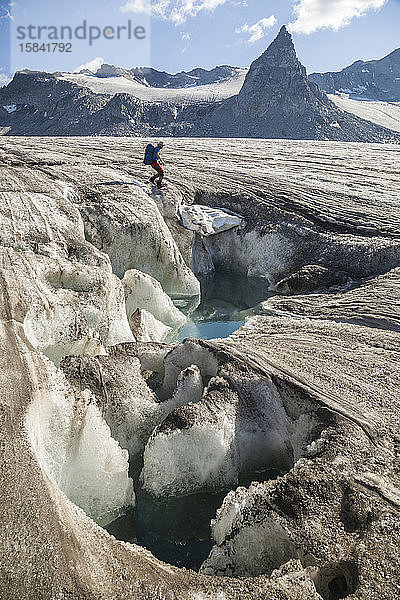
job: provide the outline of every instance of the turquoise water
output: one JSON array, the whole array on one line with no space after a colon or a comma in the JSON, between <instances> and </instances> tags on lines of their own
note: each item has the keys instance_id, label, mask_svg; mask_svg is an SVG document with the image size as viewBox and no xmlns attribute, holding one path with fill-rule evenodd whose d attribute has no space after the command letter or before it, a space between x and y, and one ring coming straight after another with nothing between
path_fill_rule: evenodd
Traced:
<instances>
[{"instance_id":1,"label":"turquoise water","mask_svg":"<svg viewBox=\"0 0 400 600\"><path fill-rule=\"evenodd\" d=\"M244 318L241 311L245 311L255 306L272 295L268 290L268 285L266 281L258 278L250 278L226 272L217 272L210 276L200 279L201 289L201 301L195 310L184 303L175 302L178 307L189 315L190 321L179 333L177 339L180 341L187 337L206 339L221 338L227 337L244 324Z\"/></svg>"},{"instance_id":2,"label":"turquoise water","mask_svg":"<svg viewBox=\"0 0 400 600\"><path fill-rule=\"evenodd\" d=\"M229 490L207 491L182 497L157 499L141 490L140 484L135 477L136 507L106 527L107 531L120 540L138 544L148 549L159 559L176 566L198 570L208 555L213 545L210 526L211 522ZM238 485L249 486L252 481L266 481L282 473L276 470L268 470L244 474L239 478Z\"/></svg>"},{"instance_id":3,"label":"turquoise water","mask_svg":"<svg viewBox=\"0 0 400 600\"><path fill-rule=\"evenodd\" d=\"M244 321L215 321L207 322L203 322L191 323L187 325L179 332L178 341L181 341L188 337L195 338L199 338L207 340L217 338L225 338L232 334L237 329L244 324Z\"/></svg>"},{"instance_id":4,"label":"turquoise water","mask_svg":"<svg viewBox=\"0 0 400 600\"><path fill-rule=\"evenodd\" d=\"M136 543L150 550L157 558L174 565L198 570L208 555L213 545L211 537L210 524L229 490L207 491L183 497L157 499L144 492L141 488L138 473L131 474L135 481L136 507L132 510L109 525L106 529L118 539ZM178 334L179 340L189 337L208 339L228 336L245 323L241 312L253 307L273 294L268 291L266 282L260 279L250 278L220 272L201 280L201 303L195 308L186 301L175 300L176 305L190 317L190 321ZM250 481L264 481L277 476L277 471L268 470L243 474L239 478L238 485L250 485Z\"/></svg>"}]
</instances>

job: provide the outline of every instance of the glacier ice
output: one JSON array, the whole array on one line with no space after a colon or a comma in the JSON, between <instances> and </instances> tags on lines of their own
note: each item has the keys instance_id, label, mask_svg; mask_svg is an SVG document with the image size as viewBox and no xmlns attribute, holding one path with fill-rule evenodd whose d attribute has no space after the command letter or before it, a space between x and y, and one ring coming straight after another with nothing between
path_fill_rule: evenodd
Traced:
<instances>
[{"instance_id":1,"label":"glacier ice","mask_svg":"<svg viewBox=\"0 0 400 600\"><path fill-rule=\"evenodd\" d=\"M184 260L156 204L140 186L135 185L119 191L118 200L105 186L100 199L94 201L80 200L78 206L85 225L86 238L109 256L114 271L122 280L126 271L136 269L148 274L158 281L167 294L189 296L200 295L200 284Z\"/></svg>"},{"instance_id":2,"label":"glacier ice","mask_svg":"<svg viewBox=\"0 0 400 600\"><path fill-rule=\"evenodd\" d=\"M129 323L136 340L143 342L163 342L168 336L172 332L172 328L165 325L154 317L153 314L144 309L137 308L134 313L130 316Z\"/></svg>"},{"instance_id":3,"label":"glacier ice","mask_svg":"<svg viewBox=\"0 0 400 600\"><path fill-rule=\"evenodd\" d=\"M278 568L293 558L300 558L296 545L290 540L288 534L281 525L272 519L263 518L262 523L258 523L255 516L254 521L242 526L232 541L234 559L229 554L219 547L218 543L223 544L239 521L245 521L246 510L251 514L254 508L249 501L250 496L245 488L239 488L235 491L228 494L218 512L218 517L213 523L213 535L216 542L211 551L209 556L201 567L201 572L208 575L239 576L256 576L262 573L270 575L274 569Z\"/></svg>"},{"instance_id":4,"label":"glacier ice","mask_svg":"<svg viewBox=\"0 0 400 600\"><path fill-rule=\"evenodd\" d=\"M220 209L196 204L191 205L180 205L178 209L179 216L184 227L190 230L199 232L202 236L207 236L215 234L240 226L244 226L244 219L238 215L232 214Z\"/></svg>"},{"instance_id":5,"label":"glacier ice","mask_svg":"<svg viewBox=\"0 0 400 600\"><path fill-rule=\"evenodd\" d=\"M198 367L201 373L204 383L208 382L210 378L216 375L218 368L218 361L208 349L207 347L198 342L192 341L189 339L183 343L176 346L164 357L164 377L161 392L164 397L170 397L175 390L179 376L184 369L194 364Z\"/></svg>"},{"instance_id":6,"label":"glacier ice","mask_svg":"<svg viewBox=\"0 0 400 600\"><path fill-rule=\"evenodd\" d=\"M202 397L204 385L198 367L193 365L180 372L174 394L163 402L147 384L143 375L141 363L137 357L136 344L126 344L113 348L107 356L74 356L65 358L61 366L69 382L78 394L90 391L111 431L112 436L120 445L129 452L130 465L134 470L138 468L145 445L154 430L174 408L192 402L198 402Z\"/></svg>"},{"instance_id":7,"label":"glacier ice","mask_svg":"<svg viewBox=\"0 0 400 600\"><path fill-rule=\"evenodd\" d=\"M325 269L334 260L335 268L370 280L354 282L346 291L270 299L268 316L257 316L228 340L171 345L133 340L125 311L123 289L111 272L106 245L121 232L133 263L135 241L139 243L138 261L148 252L150 268L160 260L176 266L150 222L154 213L129 183L143 176L143 166L131 159L144 143L138 139L17 139L2 137L0 146L2 182L12 193L0 192L1 229L0 376L3 491L1 545L4 549L0 582L13 598L47 597L50 587L55 596L124 596L144 600L158 596L250 598L329 598L330 587L341 585L349 594L374 600L396 597L399 568L395 455L397 451L399 367L399 269L377 276L398 263L398 148L392 146L244 140L199 140L196 149L198 161L192 164L193 140L170 140L172 206L177 188L186 202L204 202L234 210L246 217L246 227L202 238L217 266L229 263L244 274L248 268L277 282L311 264ZM261 458L273 459L283 439L287 442L281 476L231 493L230 504L238 503L237 512L226 503L212 527L217 541L205 567L220 574L245 575L237 579L208 577L163 564L145 550L115 540L64 495L59 484L101 523L131 505L124 447L137 458L135 477L146 442L152 471L163 466L162 440L169 454L178 445L187 453L169 466L177 493L190 493L198 482L225 481L218 457L233 482L241 468L263 468ZM100 340L93 354L62 358L61 368L75 364L76 378L67 390L38 348L87 339ZM271 404L267 420L249 389L251 381L275 385L282 412ZM95 226L104 215L103 238L85 215L85 236L98 233L96 250L85 237L77 206L92 214ZM197 470L195 480L180 481L179 467L192 463ZM281 233L283 257L283 271L272 246ZM75 195L66 198L58 183L61 177L74 187ZM28 321L40 307L40 317L30 331ZM184 249L193 234L176 223L185 237ZM66 305L75 307L76 321L62 308ZM245 165L237 157L251 154L255 160ZM210 447L190 445L212 437ZM53 313L61 327L48 334L45 330L54 326ZM263 448L266 436L272 440L271 453ZM194 177L184 179L189 163ZM123 185L106 186L111 181L126 181ZM67 485L76 482L77 496ZM124 343L123 330L132 341ZM209 449L211 463L204 464Z\"/></svg>"},{"instance_id":8,"label":"glacier ice","mask_svg":"<svg viewBox=\"0 0 400 600\"><path fill-rule=\"evenodd\" d=\"M80 264L75 266L61 259L53 259L46 257L40 257L32 263L32 257L28 255L23 262L17 256L13 267L20 271L25 283L23 298L29 302L24 319L24 329L27 337L33 346L44 353L58 366L64 355L87 353L94 355L104 353L105 346L134 339L127 320L122 285L111 271L110 265L100 268ZM31 281L32 273L35 273L35 278Z\"/></svg>"},{"instance_id":9,"label":"glacier ice","mask_svg":"<svg viewBox=\"0 0 400 600\"><path fill-rule=\"evenodd\" d=\"M186 322L186 317L173 303L170 297L164 292L160 283L155 279L149 275L133 269L125 272L122 282L125 292L126 309L128 320L138 308L143 309L152 314L154 318L169 327L178 327L182 325Z\"/></svg>"},{"instance_id":10,"label":"glacier ice","mask_svg":"<svg viewBox=\"0 0 400 600\"><path fill-rule=\"evenodd\" d=\"M276 387L270 379L227 367L221 367L208 383L199 402L174 409L154 432L146 445L141 479L144 489L156 496L184 495L197 492L203 489L224 489L235 486L241 473L274 468L285 471L303 454L314 423L313 415L290 416L285 408L284 402ZM170 375L167 370L168 358L178 354L175 348L166 359L166 380ZM177 359L173 367L177 370Z\"/></svg>"},{"instance_id":11,"label":"glacier ice","mask_svg":"<svg viewBox=\"0 0 400 600\"><path fill-rule=\"evenodd\" d=\"M69 499L78 505L99 524L104 525L111 522L135 502L132 480L128 477L128 455L111 436L110 429L103 419L91 395L87 390L75 397L61 372L56 370L48 360L44 359L52 381L52 389L43 396L38 395L32 402L28 409L25 421L26 429L37 459L44 472L56 483Z\"/></svg>"}]
</instances>

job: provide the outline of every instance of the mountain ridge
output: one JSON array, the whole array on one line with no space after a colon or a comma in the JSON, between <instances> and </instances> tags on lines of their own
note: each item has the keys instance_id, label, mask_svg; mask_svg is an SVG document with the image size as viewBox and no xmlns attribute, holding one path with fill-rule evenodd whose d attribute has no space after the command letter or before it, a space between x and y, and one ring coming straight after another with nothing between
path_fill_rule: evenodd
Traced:
<instances>
[{"instance_id":1,"label":"mountain ridge","mask_svg":"<svg viewBox=\"0 0 400 600\"><path fill-rule=\"evenodd\" d=\"M86 87L65 79L58 71L54 74L29 71L18 72L8 86L0 89L0 124L3 134L14 135L84 135L222 137L274 138L377 142L400 142L399 134L345 112L336 106L314 82L308 79L305 67L298 59L291 35L284 25L277 36L263 53L252 63L238 92L224 99L205 102L195 98L189 102L147 100L125 92L108 95L94 92ZM107 65L100 73L115 78L115 70L110 72ZM222 76L221 67L218 72L206 72L208 77Z\"/></svg>"},{"instance_id":2,"label":"mountain ridge","mask_svg":"<svg viewBox=\"0 0 400 600\"><path fill-rule=\"evenodd\" d=\"M340 71L333 71L322 73L313 73L309 75L309 79L318 85L327 93L339 93L341 92L349 94L350 98L355 98L385 101L392 102L400 101L400 48L397 48L382 58L367 61L359 60L344 68Z\"/></svg>"}]
</instances>

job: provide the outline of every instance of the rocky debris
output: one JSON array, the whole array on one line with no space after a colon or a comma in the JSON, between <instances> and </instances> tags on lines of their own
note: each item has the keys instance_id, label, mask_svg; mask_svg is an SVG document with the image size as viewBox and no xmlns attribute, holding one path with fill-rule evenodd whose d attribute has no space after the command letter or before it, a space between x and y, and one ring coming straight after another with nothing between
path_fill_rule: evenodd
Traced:
<instances>
[{"instance_id":1,"label":"rocky debris","mask_svg":"<svg viewBox=\"0 0 400 600\"><path fill-rule=\"evenodd\" d=\"M0 273L0 386L2 519L0 585L11 600L79 597L126 600L156 598L317 600L351 597L361 600L392 600L398 596L399 549L399 370L398 265L399 261L398 146L241 140L196 140L196 165L190 140L170 140L165 150L171 184L161 203L145 192L142 153L146 140L95 139L0 139L1 268ZM257 272L277 283L313 264L325 278L330 262L356 279L342 290L270 299L263 303L264 314L252 317L227 340L188 340L180 344L132 341L120 278L130 269L151 270L147 275L189 292L195 281L170 232L187 242L187 229L163 225L162 213L171 215L183 198L185 203L218 207L242 214L247 226L233 235L232 230L212 235L214 256L226 257L231 270ZM139 472L144 451L143 480L153 493L186 493L204 487L235 486L243 469L280 469L268 480L229 492L213 523L214 547L199 574L162 563L143 548L116 540L94 522L105 523L132 503L126 451ZM37 340L51 332L57 352L64 343L70 346L52 362L42 353L48 346L34 346L26 318L34 306L38 311ZM98 345L85 348L87 333ZM153 285L156 297L165 296Z\"/></svg>"},{"instance_id":2,"label":"rocky debris","mask_svg":"<svg viewBox=\"0 0 400 600\"><path fill-rule=\"evenodd\" d=\"M316 73L309 74L309 79L317 84L320 88L329 93L348 93L350 97L391 102L396 102L400 101L400 47L381 59L367 61L359 60L338 72Z\"/></svg>"},{"instance_id":3,"label":"rocky debris","mask_svg":"<svg viewBox=\"0 0 400 600\"><path fill-rule=\"evenodd\" d=\"M306 265L305 267L278 282L272 289L277 292L285 294L300 293L305 293L335 286L345 285L349 281L349 277L346 271L336 271L317 265Z\"/></svg>"}]
</instances>

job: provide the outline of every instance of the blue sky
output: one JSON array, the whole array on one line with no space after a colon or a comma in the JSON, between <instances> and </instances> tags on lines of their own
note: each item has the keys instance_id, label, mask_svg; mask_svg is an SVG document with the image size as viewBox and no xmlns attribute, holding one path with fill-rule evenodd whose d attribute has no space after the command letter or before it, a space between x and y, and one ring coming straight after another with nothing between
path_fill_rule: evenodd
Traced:
<instances>
[{"instance_id":1,"label":"blue sky","mask_svg":"<svg viewBox=\"0 0 400 600\"><path fill-rule=\"evenodd\" d=\"M358 59L379 58L400 46L400 0L85 0L71 0L61 3L51 0L0 0L0 84L5 81L6 76L20 68L29 68L47 70L72 70L97 58L109 63L128 68L147 65L172 72L199 66L209 68L219 64L247 66L267 47L283 24L289 24L299 56L309 72L316 71L338 70ZM110 39L105 39L104 34L90 45L88 40L71 39L71 52L22 52L20 44L29 41L26 26L58 27L56 35L60 36L59 26L75 28L85 21L87 27L108 28L106 34ZM127 30L120 29L120 40L115 39L117 26L126 26L130 19L132 28L140 26L146 30L145 39L127 39ZM24 27L25 39L17 39L17 27ZM42 30L42 42L48 43L47 30ZM37 28L32 35L37 38Z\"/></svg>"}]
</instances>

